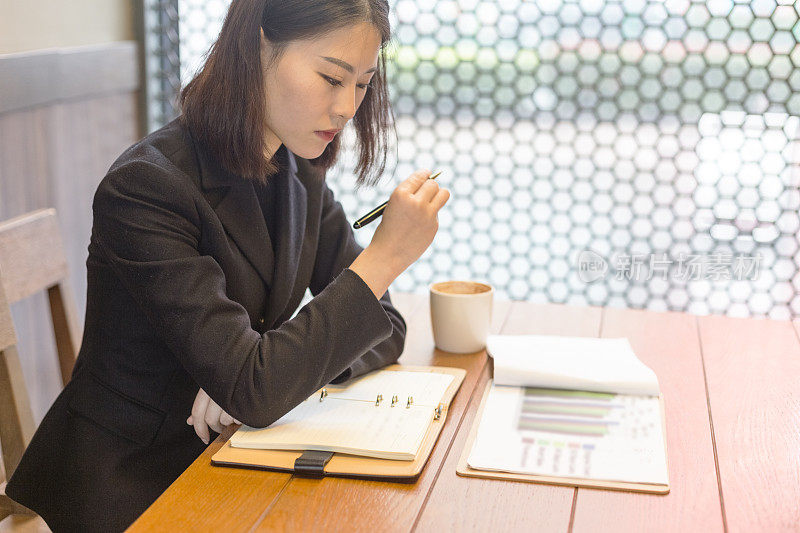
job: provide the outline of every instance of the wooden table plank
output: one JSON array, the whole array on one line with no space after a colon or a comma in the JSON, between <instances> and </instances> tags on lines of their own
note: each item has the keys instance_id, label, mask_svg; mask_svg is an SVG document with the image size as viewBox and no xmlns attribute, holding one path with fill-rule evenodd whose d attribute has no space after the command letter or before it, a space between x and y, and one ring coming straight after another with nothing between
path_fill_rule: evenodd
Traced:
<instances>
[{"instance_id":1,"label":"wooden table plank","mask_svg":"<svg viewBox=\"0 0 800 533\"><path fill-rule=\"evenodd\" d=\"M467 375L449 409L446 422L424 470L415 483L403 483L343 478L324 478L319 480L294 477L258 526L258 531L304 531L313 530L336 531L374 531L378 525L381 531L409 531L438 474L439 468L449 448L486 360L485 350L476 354L461 355L445 353L434 349L429 315L428 298L425 294L423 308L418 310L408 321L409 343L400 362L411 365L432 365L465 368ZM495 300L492 331L499 331L512 304L508 300Z\"/></svg>"},{"instance_id":2,"label":"wooden table plank","mask_svg":"<svg viewBox=\"0 0 800 533\"><path fill-rule=\"evenodd\" d=\"M211 457L233 433L232 428L215 440L190 466L134 523L128 531L133 532L153 531L216 530L233 532L246 531L257 521L263 510L276 497L289 481L291 474L242 469L215 467L210 464Z\"/></svg>"},{"instance_id":3,"label":"wooden table plank","mask_svg":"<svg viewBox=\"0 0 800 533\"><path fill-rule=\"evenodd\" d=\"M228 431L216 439L131 527L132 532L160 530L213 529L229 532L246 531L259 521L263 513L291 480L291 474L247 469L211 466L211 457L230 437L233 431ZM424 313L425 297L408 294L392 294L393 303L407 321L413 322L412 318Z\"/></svg>"},{"instance_id":4,"label":"wooden table plank","mask_svg":"<svg viewBox=\"0 0 800 533\"><path fill-rule=\"evenodd\" d=\"M656 373L665 403L666 414L668 462L671 491L667 496L582 488L578 490L573 527L574 532L704 531L709 533L723 530L722 514L709 421L705 386L696 317L681 313L660 313L621 309L604 309L602 337L627 337L638 357Z\"/></svg>"},{"instance_id":5,"label":"wooden table plank","mask_svg":"<svg viewBox=\"0 0 800 533\"><path fill-rule=\"evenodd\" d=\"M519 482L461 477L456 474L456 466L475 416L486 382L489 378L489 365L487 364L471 401L466 415L436 483L416 525L416 530L436 532L469 530L484 531L567 531L575 489L568 487ZM538 305L516 301L502 331L503 334L540 334L596 337L600 332L601 308L571 307L557 305Z\"/></svg>"},{"instance_id":6,"label":"wooden table plank","mask_svg":"<svg viewBox=\"0 0 800 533\"><path fill-rule=\"evenodd\" d=\"M795 328L787 321L730 318L717 315L699 318L700 333L726 523L728 531L800 531L800 394L800 345Z\"/></svg>"}]
</instances>

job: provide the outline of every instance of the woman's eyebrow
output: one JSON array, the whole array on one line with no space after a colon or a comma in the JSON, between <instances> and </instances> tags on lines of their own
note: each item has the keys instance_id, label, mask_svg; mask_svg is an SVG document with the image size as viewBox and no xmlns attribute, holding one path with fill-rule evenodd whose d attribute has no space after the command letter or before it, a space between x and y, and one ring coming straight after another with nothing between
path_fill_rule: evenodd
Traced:
<instances>
[{"instance_id":1,"label":"woman's eyebrow","mask_svg":"<svg viewBox=\"0 0 800 533\"><path fill-rule=\"evenodd\" d=\"M348 63L340 59L335 58L326 56L320 56L321 58L342 68L351 73L354 73L354 68ZM364 72L364 74L376 71L378 67L373 67Z\"/></svg>"}]
</instances>

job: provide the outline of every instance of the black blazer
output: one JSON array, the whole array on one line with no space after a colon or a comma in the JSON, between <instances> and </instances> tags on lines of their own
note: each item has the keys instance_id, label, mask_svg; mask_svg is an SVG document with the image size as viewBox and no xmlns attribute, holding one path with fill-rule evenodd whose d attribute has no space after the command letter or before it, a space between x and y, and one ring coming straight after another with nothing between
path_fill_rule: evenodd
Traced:
<instances>
[{"instance_id":1,"label":"black blazer","mask_svg":"<svg viewBox=\"0 0 800 533\"><path fill-rule=\"evenodd\" d=\"M88 297L84 338L73 377L43 420L6 489L9 496L40 514L54 530L107 531L125 529L205 448L186 421L200 386L230 415L253 427L268 426L329 381L341 381L395 361L404 348L405 324L386 293L379 301L359 276L347 268L360 251L341 206L324 182L324 172L288 153L288 175L280 181L275 252L252 183L225 171L209 159L178 120L132 146L117 160L99 186L94 199L94 220L88 260ZM308 287L314 298L290 319Z\"/></svg>"}]
</instances>

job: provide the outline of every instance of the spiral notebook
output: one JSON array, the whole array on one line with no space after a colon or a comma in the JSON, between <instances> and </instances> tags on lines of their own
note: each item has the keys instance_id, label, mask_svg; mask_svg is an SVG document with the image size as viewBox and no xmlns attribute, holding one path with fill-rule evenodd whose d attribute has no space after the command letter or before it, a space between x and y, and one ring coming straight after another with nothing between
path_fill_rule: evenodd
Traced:
<instances>
[{"instance_id":1,"label":"spiral notebook","mask_svg":"<svg viewBox=\"0 0 800 533\"><path fill-rule=\"evenodd\" d=\"M212 458L213 465L240 466L297 472L298 461L302 462L313 453L329 452L315 473L322 475L332 475L405 478L418 475L427 460L444 423L449 405L464 378L465 370L442 367L414 367L393 365L340 385L329 385L318 391L269 427L261 429L242 426Z\"/></svg>"}]
</instances>

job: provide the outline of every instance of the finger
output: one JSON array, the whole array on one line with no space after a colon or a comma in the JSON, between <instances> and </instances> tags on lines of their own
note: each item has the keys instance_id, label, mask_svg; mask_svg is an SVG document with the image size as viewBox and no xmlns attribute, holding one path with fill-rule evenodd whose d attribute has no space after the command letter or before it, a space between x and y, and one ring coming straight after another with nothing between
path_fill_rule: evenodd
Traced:
<instances>
[{"instance_id":1,"label":"finger","mask_svg":"<svg viewBox=\"0 0 800 533\"><path fill-rule=\"evenodd\" d=\"M233 417L230 416L227 412L223 411L222 412L220 416L220 425L224 427L231 425L234 421Z\"/></svg>"},{"instance_id":2,"label":"finger","mask_svg":"<svg viewBox=\"0 0 800 533\"><path fill-rule=\"evenodd\" d=\"M209 403L205 416L205 420L209 427L215 432L220 433L224 428L220 423L220 417L223 411L212 399Z\"/></svg>"},{"instance_id":3,"label":"finger","mask_svg":"<svg viewBox=\"0 0 800 533\"><path fill-rule=\"evenodd\" d=\"M206 409L210 399L206 393L201 388L195 399L192 409L192 416L194 429L199 438L207 445L209 441L209 431L204 419Z\"/></svg>"},{"instance_id":4,"label":"finger","mask_svg":"<svg viewBox=\"0 0 800 533\"><path fill-rule=\"evenodd\" d=\"M234 424L241 425L241 422L234 418L230 415L227 413L223 411L221 418L221 421L225 427Z\"/></svg>"},{"instance_id":5,"label":"finger","mask_svg":"<svg viewBox=\"0 0 800 533\"><path fill-rule=\"evenodd\" d=\"M435 196L441 187L433 180L427 180L423 184L413 196L422 200L426 202L430 202Z\"/></svg>"},{"instance_id":6,"label":"finger","mask_svg":"<svg viewBox=\"0 0 800 533\"><path fill-rule=\"evenodd\" d=\"M198 436L205 444L209 444L210 436L209 429L207 425L203 419L199 417L196 417L193 424L195 431Z\"/></svg>"},{"instance_id":7,"label":"finger","mask_svg":"<svg viewBox=\"0 0 800 533\"><path fill-rule=\"evenodd\" d=\"M440 188L431 202L432 207L438 212L446 203L450 197L450 191L444 188Z\"/></svg>"},{"instance_id":8,"label":"finger","mask_svg":"<svg viewBox=\"0 0 800 533\"><path fill-rule=\"evenodd\" d=\"M397 189L413 194L426 182L431 174L431 170L418 170L413 173L397 187Z\"/></svg>"},{"instance_id":9,"label":"finger","mask_svg":"<svg viewBox=\"0 0 800 533\"><path fill-rule=\"evenodd\" d=\"M206 394L204 390L199 389L193 404L190 417L195 420L202 419L209 401L210 401L210 397Z\"/></svg>"}]
</instances>

